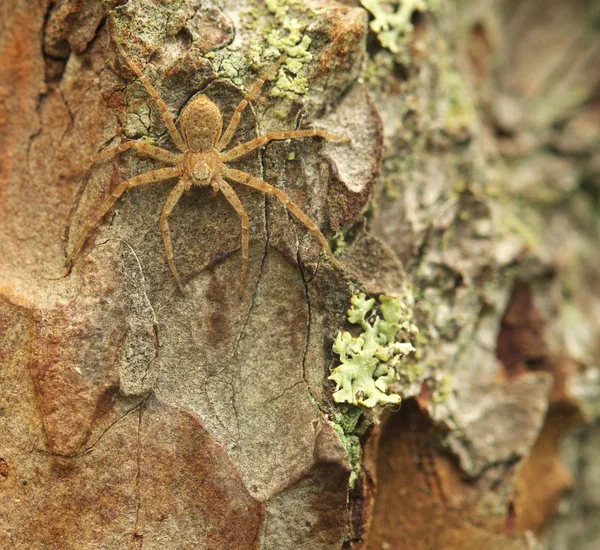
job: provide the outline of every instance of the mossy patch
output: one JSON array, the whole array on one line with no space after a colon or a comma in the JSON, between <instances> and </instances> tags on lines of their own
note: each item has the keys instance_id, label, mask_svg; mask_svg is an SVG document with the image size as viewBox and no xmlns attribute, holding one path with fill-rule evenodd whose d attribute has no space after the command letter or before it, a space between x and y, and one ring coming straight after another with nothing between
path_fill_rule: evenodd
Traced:
<instances>
[{"instance_id":1,"label":"mossy patch","mask_svg":"<svg viewBox=\"0 0 600 550\"><path fill-rule=\"evenodd\" d=\"M341 406L334 414L334 429L346 451L350 460L352 471L348 482L349 488L353 487L360 471L361 447L359 437L355 433L358 423L364 414L362 408L349 405L347 406Z\"/></svg>"},{"instance_id":2,"label":"mossy patch","mask_svg":"<svg viewBox=\"0 0 600 550\"><path fill-rule=\"evenodd\" d=\"M437 381L436 379L434 390L432 396L432 402L438 405L443 403L447 400L451 393L452 389L452 378L447 374L442 374Z\"/></svg>"}]
</instances>

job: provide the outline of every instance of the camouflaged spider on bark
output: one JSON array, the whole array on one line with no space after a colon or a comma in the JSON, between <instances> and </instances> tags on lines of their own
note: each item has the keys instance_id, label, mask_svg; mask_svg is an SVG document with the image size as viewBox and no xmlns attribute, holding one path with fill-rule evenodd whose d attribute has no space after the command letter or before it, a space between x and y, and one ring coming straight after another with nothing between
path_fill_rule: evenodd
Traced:
<instances>
[{"instance_id":1,"label":"camouflaged spider on bark","mask_svg":"<svg viewBox=\"0 0 600 550\"><path fill-rule=\"evenodd\" d=\"M88 167L99 161L109 159L126 150L133 149L171 166L150 171L128 179L117 186L94 214L86 219L82 231L66 261L69 266L79 254L91 230L97 226L102 219L126 190L173 178L179 178L165 204L160 217L160 223L168 264L180 290L183 294L183 286L174 262L172 245L167 220L183 193L195 186L211 186L215 193L221 192L240 217L242 230L242 253L241 286L243 290L246 275L249 253L249 220L244 206L227 180L253 188L278 198L293 215L316 236L334 265L339 267L322 232L297 205L293 203L286 193L264 181L245 172L230 168L227 164L274 140L320 137L329 141L346 142L350 139L318 130L297 130L272 132L224 151L230 142L246 107L258 94L266 80L272 75L279 65L275 64L258 80L237 107L226 129L222 134L223 121L221 113L215 103L203 95L193 98L183 109L180 120L181 134L178 130L166 104L141 70L127 55L121 46L117 44L117 49L158 106L172 139L181 153L177 154L141 141L126 141L115 147L100 153L90 159Z\"/></svg>"}]
</instances>

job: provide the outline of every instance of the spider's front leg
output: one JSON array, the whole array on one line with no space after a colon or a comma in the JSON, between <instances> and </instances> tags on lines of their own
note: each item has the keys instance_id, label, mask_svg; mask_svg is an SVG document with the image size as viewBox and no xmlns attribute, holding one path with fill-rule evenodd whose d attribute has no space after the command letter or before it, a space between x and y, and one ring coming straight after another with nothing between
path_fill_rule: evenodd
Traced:
<instances>
[{"instance_id":1,"label":"spider's front leg","mask_svg":"<svg viewBox=\"0 0 600 550\"><path fill-rule=\"evenodd\" d=\"M249 219L246 211L241 201L230 185L221 178L220 177L219 184L220 190L231 205L235 209L241 220L242 230L242 265L240 285L240 291L243 291L246 279L249 256Z\"/></svg>"},{"instance_id":2,"label":"spider's front leg","mask_svg":"<svg viewBox=\"0 0 600 550\"><path fill-rule=\"evenodd\" d=\"M267 68L267 69L246 95L242 101L238 105L227 127L219 139L215 147L218 151L222 151L230 142L236 130L241 119L241 115L250 102L254 100L257 97L266 81L273 76L285 58L282 55L282 57Z\"/></svg>"},{"instance_id":3,"label":"spider's front leg","mask_svg":"<svg viewBox=\"0 0 600 550\"><path fill-rule=\"evenodd\" d=\"M272 141L291 139L297 139L311 137L320 137L331 142L350 142L349 138L342 136L338 136L325 131L311 129L309 130L275 131L248 141L237 146L226 152L221 154L222 162L227 163L237 159L263 146Z\"/></svg>"},{"instance_id":4,"label":"spider's front leg","mask_svg":"<svg viewBox=\"0 0 600 550\"><path fill-rule=\"evenodd\" d=\"M108 149L92 156L84 166L68 174L71 178L72 177L87 170L96 163L108 160L129 149L133 149L142 153L153 159L169 164L179 164L183 158L183 154L175 154L162 148L151 145L142 141L125 141L114 147Z\"/></svg>"},{"instance_id":5,"label":"spider's front leg","mask_svg":"<svg viewBox=\"0 0 600 550\"><path fill-rule=\"evenodd\" d=\"M97 226L97 225L126 190L156 182L165 180L180 176L183 172L183 167L169 167L151 171L134 177L122 182L105 200L94 215L87 218L80 235L66 261L66 265L70 265L78 255L84 245L90 230Z\"/></svg>"},{"instance_id":6,"label":"spider's front leg","mask_svg":"<svg viewBox=\"0 0 600 550\"><path fill-rule=\"evenodd\" d=\"M186 143L177 129L173 118L165 102L138 65L131 60L121 45L115 41L115 46L126 62L129 67L136 75L148 93L160 109L162 117L173 140L178 149L182 151L187 151ZM109 26L114 29L114 19L109 17ZM114 37L114 31L113 29L111 33Z\"/></svg>"}]
</instances>

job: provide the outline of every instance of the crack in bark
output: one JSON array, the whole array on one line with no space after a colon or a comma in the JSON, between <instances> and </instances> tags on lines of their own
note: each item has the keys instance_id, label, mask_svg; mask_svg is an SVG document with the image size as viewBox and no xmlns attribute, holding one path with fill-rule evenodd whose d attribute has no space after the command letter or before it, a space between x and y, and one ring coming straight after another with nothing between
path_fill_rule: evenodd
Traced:
<instances>
[{"instance_id":1,"label":"crack in bark","mask_svg":"<svg viewBox=\"0 0 600 550\"><path fill-rule=\"evenodd\" d=\"M58 94L69 116L69 123L63 132L61 136L60 141L64 141L66 134L73 131L74 125L74 114L71 110L61 89L57 86L53 91Z\"/></svg>"},{"instance_id":2,"label":"crack in bark","mask_svg":"<svg viewBox=\"0 0 600 550\"><path fill-rule=\"evenodd\" d=\"M31 151L34 142L37 137L40 136L43 130L43 126L41 116L41 109L42 103L48 92L40 92L37 99L36 104L35 110L37 118L38 128L29 136L26 151L26 173L29 181L35 179L31 177L31 170L30 161ZM44 77L44 84L47 90L45 75Z\"/></svg>"},{"instance_id":3,"label":"crack in bark","mask_svg":"<svg viewBox=\"0 0 600 550\"><path fill-rule=\"evenodd\" d=\"M272 403L276 401L281 398L284 394L299 385L305 383L305 379L303 379L296 382L290 386L286 388L278 395L266 401L266 403Z\"/></svg>"},{"instance_id":4,"label":"crack in bark","mask_svg":"<svg viewBox=\"0 0 600 550\"><path fill-rule=\"evenodd\" d=\"M264 220L265 242L258 275L252 293L248 310L241 329L234 344L232 352L219 371L213 374L209 374L206 379L204 386L204 391L212 407L212 405L208 392L208 385L211 379L218 377L226 370L236 356L241 341L245 333L255 306L255 302L259 286L264 269L270 240L268 202L268 197L263 195L264 214L265 216ZM237 441L239 444L240 433L239 420L235 398L235 389L232 381L228 381L232 389L232 405L236 417L237 431ZM261 155L261 176L265 173L264 161L264 151ZM222 427L227 431L227 428L220 419L218 414L214 413Z\"/></svg>"},{"instance_id":5,"label":"crack in bark","mask_svg":"<svg viewBox=\"0 0 600 550\"><path fill-rule=\"evenodd\" d=\"M306 363L310 344L312 317L312 305L310 300L310 296L308 284L305 274L300 261L300 253L298 248L298 266L303 283L306 302L308 315L306 330L305 346L304 346L302 358L302 378L307 388L310 397L322 414L328 415L328 413L314 394L306 376Z\"/></svg>"},{"instance_id":6,"label":"crack in bark","mask_svg":"<svg viewBox=\"0 0 600 550\"><path fill-rule=\"evenodd\" d=\"M316 275L320 265L320 258L317 264L315 271L311 277L307 279L303 266L300 250L300 241L296 224L289 211L285 209L289 222L293 229L296 242L296 258L298 270L303 284L307 313L306 336L301 360L302 380L305 384L308 392L311 399L322 413L327 414L324 410L314 394L306 378L306 362L310 344L312 316L312 308L308 284L313 280ZM300 127L302 115L302 111L299 111L296 118L296 130Z\"/></svg>"},{"instance_id":7,"label":"crack in bark","mask_svg":"<svg viewBox=\"0 0 600 550\"><path fill-rule=\"evenodd\" d=\"M141 380L143 386L152 365L159 357L160 342L159 333L159 324L157 316L146 290L146 281L141 263L133 247L127 240L123 239L122 242L128 246L132 253L138 265L142 281L142 290L144 298L152 313L153 319L153 327L152 327L154 338L154 358L147 366Z\"/></svg>"},{"instance_id":8,"label":"crack in bark","mask_svg":"<svg viewBox=\"0 0 600 550\"><path fill-rule=\"evenodd\" d=\"M307 311L307 315L306 334L303 352L301 361L302 369L302 379L305 384L311 399L322 413L327 414L323 408L314 394L306 377L306 362L310 344L312 317L312 305L310 299L309 284L315 277L319 267L320 260L314 274L308 280L304 270L300 250L300 241L298 235L296 224L288 212L288 218L294 230L294 234L296 238L296 254L297 264L303 285L304 292Z\"/></svg>"},{"instance_id":9,"label":"crack in bark","mask_svg":"<svg viewBox=\"0 0 600 550\"><path fill-rule=\"evenodd\" d=\"M149 398L151 393L143 398L133 407L111 423L96 439L90 446L81 451L75 453L67 454L49 451L42 449L34 449L34 451L46 455L69 459L74 459L87 454L92 451L97 444L102 440L109 430L110 430L117 424L144 405Z\"/></svg>"},{"instance_id":10,"label":"crack in bark","mask_svg":"<svg viewBox=\"0 0 600 550\"><path fill-rule=\"evenodd\" d=\"M226 384L231 390L231 398L230 402L233 409L236 421L236 429L237 433L236 438L234 445L239 445L240 435L240 429L239 416L235 399L235 389L232 382L228 380ZM219 414L215 410L215 416L223 428L227 431L227 427L220 418ZM205 384L205 390L207 393L206 384Z\"/></svg>"},{"instance_id":11,"label":"crack in bark","mask_svg":"<svg viewBox=\"0 0 600 550\"><path fill-rule=\"evenodd\" d=\"M141 505L141 459L142 437L142 422L144 405L148 398L146 398L142 403L139 408L138 432L137 445L137 453L136 458L137 464L135 484L136 502L136 507L134 529L133 536L134 540L139 538L139 545L138 550L141 550L143 546L143 536L139 532L139 525Z\"/></svg>"}]
</instances>

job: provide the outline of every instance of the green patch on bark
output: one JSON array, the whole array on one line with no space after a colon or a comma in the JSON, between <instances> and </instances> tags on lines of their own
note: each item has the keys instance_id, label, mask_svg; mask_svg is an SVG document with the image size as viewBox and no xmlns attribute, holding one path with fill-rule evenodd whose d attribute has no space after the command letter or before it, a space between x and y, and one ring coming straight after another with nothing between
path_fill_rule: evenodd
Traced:
<instances>
[{"instance_id":1,"label":"green patch on bark","mask_svg":"<svg viewBox=\"0 0 600 550\"><path fill-rule=\"evenodd\" d=\"M351 307L347 312L349 322L360 327L362 331L356 338L349 332L339 332L333 345L333 351L340 356L341 365L335 368L328 378L337 384L333 396L335 403L345 403L371 408L377 405L395 405L400 403L401 396L391 391L391 385L399 379L400 359L415 350L410 340L418 334L418 329L412 322L412 307L395 296L380 295L378 304L374 298L369 299L362 293L351 298Z\"/></svg>"},{"instance_id":2,"label":"green patch on bark","mask_svg":"<svg viewBox=\"0 0 600 550\"><path fill-rule=\"evenodd\" d=\"M448 398L452 390L452 378L448 374L444 374L437 380L435 382L434 390L432 396L432 402L439 405L445 402Z\"/></svg>"},{"instance_id":3,"label":"green patch on bark","mask_svg":"<svg viewBox=\"0 0 600 550\"><path fill-rule=\"evenodd\" d=\"M246 28L256 31L256 38L250 42L249 63L252 67L260 69L283 57L283 61L275 76L275 81L271 91L272 97L284 97L292 99L305 94L309 91L308 80L305 74L307 65L314 58L309 51L311 39L305 31L310 22L311 11L300 0L267 0L266 4L254 4L250 9L243 12L243 23Z\"/></svg>"},{"instance_id":4,"label":"green patch on bark","mask_svg":"<svg viewBox=\"0 0 600 550\"><path fill-rule=\"evenodd\" d=\"M363 408L352 406L341 406L334 414L334 430L348 454L352 469L348 483L350 489L354 486L360 470L361 448L359 437L355 433L357 425L363 415Z\"/></svg>"},{"instance_id":5,"label":"green patch on bark","mask_svg":"<svg viewBox=\"0 0 600 550\"><path fill-rule=\"evenodd\" d=\"M414 28L411 20L412 16L415 11L423 12L428 11L429 8L427 0L403 0L400 2L396 1L374 0L360 0L361 4L365 8L373 15L373 19L370 24L370 29L376 34L381 45L393 53L399 53L401 42L406 38L410 36Z\"/></svg>"},{"instance_id":6,"label":"green patch on bark","mask_svg":"<svg viewBox=\"0 0 600 550\"><path fill-rule=\"evenodd\" d=\"M464 77L450 66L446 66L446 63L441 63L440 80L440 91L438 103L439 113L445 132L451 135L455 135L465 131L471 130L476 119L476 114L474 106L475 100L471 89L465 81Z\"/></svg>"}]
</instances>

